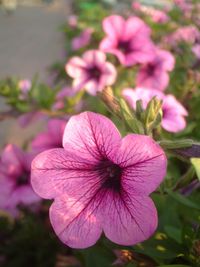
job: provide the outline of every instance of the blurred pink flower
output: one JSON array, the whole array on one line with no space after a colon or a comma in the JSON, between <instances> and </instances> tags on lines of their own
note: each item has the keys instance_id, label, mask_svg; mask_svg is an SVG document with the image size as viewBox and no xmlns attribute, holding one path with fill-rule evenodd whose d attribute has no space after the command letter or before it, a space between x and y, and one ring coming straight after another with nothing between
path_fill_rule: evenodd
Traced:
<instances>
[{"instance_id":1,"label":"blurred pink flower","mask_svg":"<svg viewBox=\"0 0 200 267\"><path fill-rule=\"evenodd\" d=\"M52 119L48 121L47 130L41 133L40 133L33 139L32 144L32 149L36 151L41 151L53 148L58 148L62 147L62 141L64 130L65 127L67 122L66 120L58 119Z\"/></svg>"},{"instance_id":2,"label":"blurred pink flower","mask_svg":"<svg viewBox=\"0 0 200 267\"><path fill-rule=\"evenodd\" d=\"M123 138L113 123L107 118L101 115L91 112L85 112L78 115L71 117L65 129L63 140L63 148L50 150L43 152L36 157L32 164L32 186L37 193L44 198L51 199L55 199L50 209L50 221L56 233L62 241L70 247L79 248L85 248L93 245L100 237L103 230L107 238L116 243L124 245L132 245L148 238L152 235L157 226L157 213L149 194L155 190L162 181L166 173L166 158L162 149L150 137L143 135L130 134Z\"/></svg>"},{"instance_id":3,"label":"blurred pink flower","mask_svg":"<svg viewBox=\"0 0 200 267\"><path fill-rule=\"evenodd\" d=\"M158 49L157 48L156 53L154 59L150 62L142 66L139 71L136 77L136 86L151 88L159 90L165 90L168 85L169 81L169 76L168 72L173 70L175 63L175 59L173 55L169 52L164 50Z\"/></svg>"},{"instance_id":4,"label":"blurred pink flower","mask_svg":"<svg viewBox=\"0 0 200 267\"><path fill-rule=\"evenodd\" d=\"M163 116L161 124L164 129L170 132L178 132L182 130L186 127L186 122L185 118L188 114L188 113L181 103L178 102L174 96L169 94L165 95L161 92L156 90L144 88L139 88L139 87L134 90L130 88L124 89L122 93L124 97L132 107L134 110L136 107L136 101L141 99L142 101L143 106L144 110L146 108L149 101L155 96L159 99L163 101L162 108Z\"/></svg>"},{"instance_id":5,"label":"blurred pink flower","mask_svg":"<svg viewBox=\"0 0 200 267\"><path fill-rule=\"evenodd\" d=\"M169 22L170 18L169 17L164 11L156 9L153 9L151 13L150 11L150 14L149 14L154 22L159 23L165 23Z\"/></svg>"},{"instance_id":6,"label":"blurred pink flower","mask_svg":"<svg viewBox=\"0 0 200 267\"><path fill-rule=\"evenodd\" d=\"M19 115L18 122L21 127L26 127L30 124L40 119L43 119L47 117L46 115L38 111L33 111L26 113L20 116Z\"/></svg>"},{"instance_id":7,"label":"blurred pink flower","mask_svg":"<svg viewBox=\"0 0 200 267\"><path fill-rule=\"evenodd\" d=\"M182 11L184 16L187 18L191 18L192 14L193 6L194 8L194 3L192 1L188 0L175 0L174 2L177 7Z\"/></svg>"},{"instance_id":8,"label":"blurred pink flower","mask_svg":"<svg viewBox=\"0 0 200 267\"><path fill-rule=\"evenodd\" d=\"M126 66L130 66L139 63L144 63L148 62L153 59L154 53L154 46L150 38L150 34L151 30L140 18L136 17L130 17L125 21L122 16L113 15L108 17L103 20L103 28L107 35L100 43L100 49L104 52L114 54L119 59L120 63Z\"/></svg>"},{"instance_id":9,"label":"blurred pink flower","mask_svg":"<svg viewBox=\"0 0 200 267\"><path fill-rule=\"evenodd\" d=\"M54 111L55 110L59 110L64 108L65 106L65 98L71 97L75 96L76 92L74 91L72 87L64 86L66 87L64 87L58 92L56 96L56 100L52 107Z\"/></svg>"},{"instance_id":10,"label":"blurred pink flower","mask_svg":"<svg viewBox=\"0 0 200 267\"><path fill-rule=\"evenodd\" d=\"M163 39L163 43L168 43L172 45L173 46L180 42L185 42L190 44L194 44L196 41L200 40L200 32L197 27L193 25L188 25L190 26L184 26L179 28L173 33L164 37Z\"/></svg>"},{"instance_id":11,"label":"blurred pink flower","mask_svg":"<svg viewBox=\"0 0 200 267\"><path fill-rule=\"evenodd\" d=\"M197 59L200 59L200 44L198 44L200 43L196 44L192 47L192 51L195 55Z\"/></svg>"},{"instance_id":12,"label":"blurred pink flower","mask_svg":"<svg viewBox=\"0 0 200 267\"><path fill-rule=\"evenodd\" d=\"M71 44L72 50L78 50L83 47L88 45L90 43L91 37L93 30L90 28L88 28L83 31L82 31L80 35L72 39L72 43Z\"/></svg>"},{"instance_id":13,"label":"blurred pink flower","mask_svg":"<svg viewBox=\"0 0 200 267\"><path fill-rule=\"evenodd\" d=\"M5 148L2 153L0 159L0 209L9 212L11 215L16 216L18 215L18 211L17 207L21 204L26 205L30 205L37 204L41 200L38 195L36 195L32 188L30 184L30 171L31 163L33 155L24 152L20 149L14 145L9 144Z\"/></svg>"},{"instance_id":14,"label":"blurred pink flower","mask_svg":"<svg viewBox=\"0 0 200 267\"><path fill-rule=\"evenodd\" d=\"M75 28L76 27L78 23L78 19L76 15L70 15L68 19L68 25L73 28Z\"/></svg>"},{"instance_id":15,"label":"blurred pink flower","mask_svg":"<svg viewBox=\"0 0 200 267\"><path fill-rule=\"evenodd\" d=\"M169 17L164 10L162 10L156 9L150 6L141 5L141 3L137 1L134 1L132 4L133 11L134 10L139 11L145 14L146 15L150 16L153 21L157 23L165 23L169 21L170 19Z\"/></svg>"},{"instance_id":16,"label":"blurred pink flower","mask_svg":"<svg viewBox=\"0 0 200 267\"><path fill-rule=\"evenodd\" d=\"M89 50L83 54L82 58L78 57L72 57L66 65L66 71L68 75L74 78L73 87L76 92L85 88L88 93L95 96L97 92L103 90L106 85L111 85L115 82L117 74L114 66L110 62L106 62L106 56L103 52L96 50Z\"/></svg>"},{"instance_id":17,"label":"blurred pink flower","mask_svg":"<svg viewBox=\"0 0 200 267\"><path fill-rule=\"evenodd\" d=\"M21 92L25 94L26 94L30 91L32 84L30 80L26 79L22 80L21 79L18 83L18 86Z\"/></svg>"}]
</instances>

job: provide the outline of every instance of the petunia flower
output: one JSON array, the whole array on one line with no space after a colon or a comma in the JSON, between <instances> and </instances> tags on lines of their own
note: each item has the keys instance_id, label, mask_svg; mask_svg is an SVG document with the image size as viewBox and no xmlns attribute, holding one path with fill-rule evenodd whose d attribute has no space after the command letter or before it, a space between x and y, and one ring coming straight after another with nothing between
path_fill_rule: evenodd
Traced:
<instances>
[{"instance_id":1,"label":"petunia flower","mask_svg":"<svg viewBox=\"0 0 200 267\"><path fill-rule=\"evenodd\" d=\"M115 68L110 62L106 62L106 56L103 52L96 50L89 50L83 54L82 58L78 57L72 57L66 65L66 71L68 75L74 78L73 87L75 91L78 91L85 88L88 93L95 96L98 91L102 91L105 86L111 85L115 82L117 73Z\"/></svg>"},{"instance_id":2,"label":"petunia flower","mask_svg":"<svg viewBox=\"0 0 200 267\"><path fill-rule=\"evenodd\" d=\"M33 139L32 144L32 149L35 151L41 151L53 148L57 148L62 147L62 139L65 127L67 122L66 120L58 119L52 119L48 121L47 130L41 133L40 133Z\"/></svg>"},{"instance_id":3,"label":"petunia flower","mask_svg":"<svg viewBox=\"0 0 200 267\"><path fill-rule=\"evenodd\" d=\"M120 63L126 66L131 66L138 63L145 63L151 61L154 55L154 46L150 38L151 29L138 17L130 17L125 21L121 16L113 15L108 17L103 20L103 30L106 32L107 36L101 41L100 45L100 49L104 52L113 54L119 59Z\"/></svg>"},{"instance_id":4,"label":"petunia flower","mask_svg":"<svg viewBox=\"0 0 200 267\"><path fill-rule=\"evenodd\" d=\"M80 35L72 39L72 41L71 46L73 51L79 50L81 48L86 46L90 43L91 37L93 30L90 28L88 28L83 31L82 31Z\"/></svg>"},{"instance_id":5,"label":"petunia flower","mask_svg":"<svg viewBox=\"0 0 200 267\"><path fill-rule=\"evenodd\" d=\"M9 144L5 148L2 153L0 159L0 209L6 211L14 216L18 216L18 211L17 207L21 204L29 206L34 204L36 205L40 202L41 198L37 195L35 193L32 188L30 184L30 171L31 163L33 155L24 152L20 149L14 145Z\"/></svg>"},{"instance_id":6,"label":"petunia flower","mask_svg":"<svg viewBox=\"0 0 200 267\"><path fill-rule=\"evenodd\" d=\"M138 87L142 87L153 88L159 90L165 90L168 85L169 81L169 76L168 72L173 70L175 63L175 59L173 55L169 52L165 50L157 49L156 52L154 59L150 62L142 66L139 71L136 77L136 84Z\"/></svg>"},{"instance_id":7,"label":"petunia flower","mask_svg":"<svg viewBox=\"0 0 200 267\"><path fill-rule=\"evenodd\" d=\"M45 151L38 155L34 160L32 164L32 174L31 179L34 190L42 197L48 199L55 199L50 209L50 221L56 233L62 241L70 247L79 248L84 248L94 245L103 232L113 242L124 245L132 245L147 239L152 235L157 226L157 213L154 204L149 196L159 185L162 181L166 172L166 158L162 149L150 137L143 135L130 134L123 138L113 123L107 118L101 115L91 112L85 112L78 115L72 116L68 122L64 132L63 141L63 148L59 148Z\"/></svg>"},{"instance_id":8,"label":"petunia flower","mask_svg":"<svg viewBox=\"0 0 200 267\"><path fill-rule=\"evenodd\" d=\"M131 106L131 107L135 109L136 107L136 101L141 99L142 101L143 106L144 110L146 108L149 101L155 96L159 99L163 101L162 108L163 116L161 124L164 129L170 132L178 132L182 130L186 127L186 122L185 118L188 114L188 113L181 103L178 102L176 98L172 95L171 94L165 95L161 92L153 89L141 88L140 89L139 87L134 90L130 88L124 89L122 93L122 94Z\"/></svg>"}]
</instances>

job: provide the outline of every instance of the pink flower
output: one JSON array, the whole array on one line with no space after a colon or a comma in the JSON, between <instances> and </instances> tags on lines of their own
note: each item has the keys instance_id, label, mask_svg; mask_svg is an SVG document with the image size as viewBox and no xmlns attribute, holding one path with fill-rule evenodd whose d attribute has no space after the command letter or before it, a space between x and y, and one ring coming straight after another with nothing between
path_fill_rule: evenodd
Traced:
<instances>
[{"instance_id":1,"label":"pink flower","mask_svg":"<svg viewBox=\"0 0 200 267\"><path fill-rule=\"evenodd\" d=\"M72 44L71 42L72 50L78 50L83 47L88 45L89 44L91 39L91 35L93 31L91 28L88 28L83 31L82 31L80 35L72 39Z\"/></svg>"},{"instance_id":2,"label":"pink flower","mask_svg":"<svg viewBox=\"0 0 200 267\"><path fill-rule=\"evenodd\" d=\"M166 172L166 157L162 150L150 137L143 135L130 134L123 138L121 138L119 131L109 119L101 115L91 112L85 112L78 115L71 117L65 129L63 140L63 148L48 150L38 155L34 160L32 164L32 186L37 193L44 198L51 199L55 199L50 209L50 221L56 233L62 241L70 247L79 248L85 248L93 245L100 237L103 230L107 238L116 243L124 245L132 245L148 238L152 235L157 226L157 213L154 205L148 194L155 190L162 181Z\"/></svg>"},{"instance_id":3,"label":"pink flower","mask_svg":"<svg viewBox=\"0 0 200 267\"><path fill-rule=\"evenodd\" d=\"M26 79L22 80L21 79L18 83L18 86L22 93L26 94L30 91L32 84L30 80Z\"/></svg>"},{"instance_id":4,"label":"pink flower","mask_svg":"<svg viewBox=\"0 0 200 267\"><path fill-rule=\"evenodd\" d=\"M137 86L142 87L153 88L159 90L166 90L164 89L168 86L169 80L169 76L168 72L173 70L175 63L175 59L173 55L169 52L164 50L158 49L157 48L156 53L154 59L150 62L142 66L139 71L136 77L136 82Z\"/></svg>"},{"instance_id":5,"label":"pink flower","mask_svg":"<svg viewBox=\"0 0 200 267\"><path fill-rule=\"evenodd\" d=\"M124 89L122 94L129 103L135 110L136 106L136 101L140 99L142 100L144 110L146 108L149 101L156 95L158 99L163 100L162 108L163 116L161 124L164 129L170 132L178 132L182 130L186 127L186 122L185 118L188 114L188 113L184 107L179 103L173 95L165 95L161 92L156 90L144 88L137 88L134 90L130 88L126 89Z\"/></svg>"},{"instance_id":6,"label":"pink flower","mask_svg":"<svg viewBox=\"0 0 200 267\"><path fill-rule=\"evenodd\" d=\"M26 127L30 124L38 120L43 119L47 116L42 113L38 111L32 111L27 113L26 113L19 116L18 121L20 126L22 127Z\"/></svg>"},{"instance_id":7,"label":"pink flower","mask_svg":"<svg viewBox=\"0 0 200 267\"><path fill-rule=\"evenodd\" d=\"M132 8L137 11L139 11L151 17L152 20L157 23L165 23L169 21L169 17L165 12L165 11L157 9L154 8L149 6L141 5L141 3L134 1L132 4Z\"/></svg>"},{"instance_id":8,"label":"pink flower","mask_svg":"<svg viewBox=\"0 0 200 267\"><path fill-rule=\"evenodd\" d=\"M64 87L58 92L56 96L56 100L52 107L54 111L55 110L59 110L64 108L65 106L65 100L66 98L75 96L76 92L70 87L66 86Z\"/></svg>"},{"instance_id":9,"label":"pink flower","mask_svg":"<svg viewBox=\"0 0 200 267\"><path fill-rule=\"evenodd\" d=\"M167 23L170 19L169 17L164 11L156 9L152 9L152 12L150 12L150 15L153 21L157 23Z\"/></svg>"},{"instance_id":10,"label":"pink flower","mask_svg":"<svg viewBox=\"0 0 200 267\"><path fill-rule=\"evenodd\" d=\"M66 66L66 71L68 75L74 78L73 87L76 92L84 88L85 88L88 93L95 96L98 91L102 91L105 86L111 85L115 82L117 73L115 68L110 62L106 62L106 56L103 52L96 50L90 50L83 54L82 58L78 57L74 57L70 59Z\"/></svg>"},{"instance_id":11,"label":"pink flower","mask_svg":"<svg viewBox=\"0 0 200 267\"><path fill-rule=\"evenodd\" d=\"M193 25L188 25L190 26L184 26L179 28L173 33L169 35L164 37L163 42L165 43L169 43L174 46L178 43L181 42L185 42L190 44L194 44L196 41L200 40L200 33L197 27Z\"/></svg>"},{"instance_id":12,"label":"pink flower","mask_svg":"<svg viewBox=\"0 0 200 267\"><path fill-rule=\"evenodd\" d=\"M14 145L9 144L11 145L7 145L2 153L0 160L0 209L4 210L8 212L14 216L18 216L18 211L17 207L21 204L26 205L38 204L41 199L34 192L30 184L30 168L33 155L24 152Z\"/></svg>"},{"instance_id":13,"label":"pink flower","mask_svg":"<svg viewBox=\"0 0 200 267\"><path fill-rule=\"evenodd\" d=\"M68 19L68 25L72 28L73 28L77 27L78 21L78 19L76 15L70 15Z\"/></svg>"},{"instance_id":14,"label":"pink flower","mask_svg":"<svg viewBox=\"0 0 200 267\"><path fill-rule=\"evenodd\" d=\"M100 44L100 48L103 52L114 54L119 59L120 63L126 66L130 66L139 63L144 63L148 62L153 59L154 53L154 46L150 38L150 29L140 18L136 17L130 17L125 21L121 16L113 15L108 17L103 20L103 28L107 35Z\"/></svg>"},{"instance_id":15,"label":"pink flower","mask_svg":"<svg viewBox=\"0 0 200 267\"><path fill-rule=\"evenodd\" d=\"M33 139L32 144L32 149L36 151L41 151L53 148L57 148L62 147L62 140L65 126L67 121L66 120L56 119L52 119L48 121L47 130L39 134Z\"/></svg>"},{"instance_id":16,"label":"pink flower","mask_svg":"<svg viewBox=\"0 0 200 267\"><path fill-rule=\"evenodd\" d=\"M196 44L192 47L192 51L195 55L197 59L200 59L200 44L198 43Z\"/></svg>"}]
</instances>

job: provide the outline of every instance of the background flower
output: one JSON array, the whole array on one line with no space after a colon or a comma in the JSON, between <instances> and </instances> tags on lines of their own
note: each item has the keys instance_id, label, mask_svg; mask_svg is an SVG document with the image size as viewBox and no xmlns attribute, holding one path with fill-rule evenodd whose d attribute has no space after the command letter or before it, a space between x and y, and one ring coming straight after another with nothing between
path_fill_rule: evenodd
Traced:
<instances>
[{"instance_id":1,"label":"background flower","mask_svg":"<svg viewBox=\"0 0 200 267\"><path fill-rule=\"evenodd\" d=\"M28 205L37 204L41 200L38 195L35 194L30 184L30 170L31 162L34 156L35 155L28 154L24 152L14 145L10 145L12 144L6 146L1 155L0 162L0 209L4 210L8 212L14 216L18 216L18 205L22 204L27 206Z\"/></svg>"},{"instance_id":2,"label":"background flower","mask_svg":"<svg viewBox=\"0 0 200 267\"><path fill-rule=\"evenodd\" d=\"M151 29L138 17L130 17L125 21L122 16L114 15L108 17L103 20L103 29L107 35L100 44L100 50L105 51L103 52L114 54L119 59L120 63L126 66L130 66L139 63L144 63L148 62L153 59L154 53L154 46L150 38Z\"/></svg>"},{"instance_id":3,"label":"background flower","mask_svg":"<svg viewBox=\"0 0 200 267\"><path fill-rule=\"evenodd\" d=\"M115 67L110 62L106 62L106 57L104 53L100 51L96 50L92 50L84 52L82 58L78 57L72 57L66 65L66 71L68 75L74 78L73 87L75 91L78 91L85 88L87 92L95 96L98 91L102 91L105 86L111 85L115 82L117 73Z\"/></svg>"},{"instance_id":4,"label":"background flower","mask_svg":"<svg viewBox=\"0 0 200 267\"><path fill-rule=\"evenodd\" d=\"M185 108L178 102L174 96L169 94L165 95L161 92L153 89L143 88L139 88L139 87L134 90L130 88L124 89L122 93L122 94L131 106L135 109L136 107L136 101L141 99L142 101L143 106L144 110L146 108L149 101L155 96L159 99L163 101L162 107L163 115L161 124L164 129L170 132L178 132L182 130L186 127L186 122L185 118L188 114Z\"/></svg>"},{"instance_id":5,"label":"background flower","mask_svg":"<svg viewBox=\"0 0 200 267\"><path fill-rule=\"evenodd\" d=\"M175 59L173 55L169 52L164 50L158 49L157 48L155 55L155 56L152 61L144 65L140 68L138 73L136 77L136 84L138 87L142 87L153 88L159 90L165 90L168 85L169 81L169 76L168 72L173 70L175 63Z\"/></svg>"}]
</instances>

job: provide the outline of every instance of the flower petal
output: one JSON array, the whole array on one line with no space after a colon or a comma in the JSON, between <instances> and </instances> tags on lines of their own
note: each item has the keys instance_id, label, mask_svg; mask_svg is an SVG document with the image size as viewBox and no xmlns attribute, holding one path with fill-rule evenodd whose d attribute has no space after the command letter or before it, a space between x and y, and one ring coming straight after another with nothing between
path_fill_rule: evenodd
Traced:
<instances>
[{"instance_id":1,"label":"flower petal","mask_svg":"<svg viewBox=\"0 0 200 267\"><path fill-rule=\"evenodd\" d=\"M63 196L55 200L50 209L50 220L53 227L56 233L63 242L67 245L73 248L86 248L95 244L100 237L102 232L102 230L98 216L98 211L97 213L99 203L91 200L89 200L85 197L82 198L81 201L78 201L73 198L68 197L67 195L63 195Z\"/></svg>"},{"instance_id":2,"label":"flower petal","mask_svg":"<svg viewBox=\"0 0 200 267\"><path fill-rule=\"evenodd\" d=\"M70 77L74 78L82 76L85 76L85 72L86 72L87 65L84 60L83 60L79 57L72 57L68 62L65 67L66 71Z\"/></svg>"},{"instance_id":3,"label":"flower petal","mask_svg":"<svg viewBox=\"0 0 200 267\"><path fill-rule=\"evenodd\" d=\"M149 194L155 190L163 180L166 173L167 161L164 152L158 144L156 144L154 140L148 136L142 135L130 134L123 138L120 149L116 155L115 159L118 164L124 168L122 178L122 186L131 196L143 194Z\"/></svg>"},{"instance_id":4,"label":"flower petal","mask_svg":"<svg viewBox=\"0 0 200 267\"><path fill-rule=\"evenodd\" d=\"M130 40L135 35L139 34L143 36L150 36L151 30L140 18L136 17L129 17L125 23L125 28L122 30L124 31L123 38L125 40Z\"/></svg>"},{"instance_id":5,"label":"flower petal","mask_svg":"<svg viewBox=\"0 0 200 267\"><path fill-rule=\"evenodd\" d=\"M125 193L122 197L119 195L113 194L112 196L109 192L105 197L102 214L107 219L103 221L103 229L107 238L116 243L122 245L133 245L137 243L141 242L149 238L153 234L156 229L157 225L157 212L153 202L149 197L142 196L132 197Z\"/></svg>"},{"instance_id":6,"label":"flower petal","mask_svg":"<svg viewBox=\"0 0 200 267\"><path fill-rule=\"evenodd\" d=\"M98 50L89 50L84 53L82 59L83 57L83 60L87 63L88 67L91 66L97 66L101 67L102 65L104 66L106 60L106 56L102 51Z\"/></svg>"},{"instance_id":7,"label":"flower petal","mask_svg":"<svg viewBox=\"0 0 200 267\"><path fill-rule=\"evenodd\" d=\"M37 194L44 198L50 199L62 194L66 194L73 196L78 195L84 195L90 189L91 191L100 185L99 177L94 170L93 166L97 164L94 159L90 161L90 160L81 157L76 155L72 151L69 153L62 148L58 148L45 151L41 153L33 160L32 164L32 168L31 183L33 188Z\"/></svg>"},{"instance_id":8,"label":"flower petal","mask_svg":"<svg viewBox=\"0 0 200 267\"><path fill-rule=\"evenodd\" d=\"M63 140L63 144L64 148L68 151L73 151L73 153L77 153L79 155L84 155L84 158L92 161L96 160L100 160L106 157L111 158L116 152L120 144L121 139L120 134L118 130L115 126L109 119L102 115L97 114L92 112L84 112L79 115L72 116L68 122L64 132Z\"/></svg>"},{"instance_id":9,"label":"flower petal","mask_svg":"<svg viewBox=\"0 0 200 267\"><path fill-rule=\"evenodd\" d=\"M125 19L124 21L123 17L117 15L113 15L108 17L103 20L103 30L108 34L110 39L116 40L120 38L123 34L125 26Z\"/></svg>"}]
</instances>

